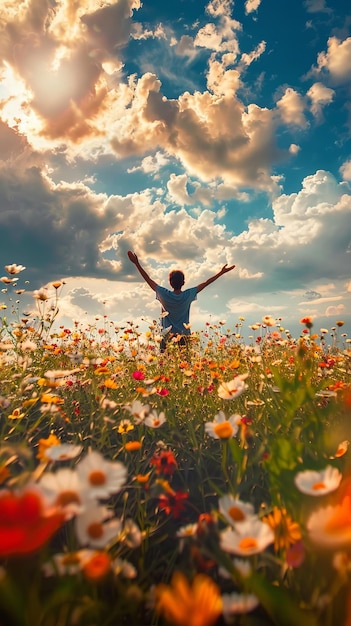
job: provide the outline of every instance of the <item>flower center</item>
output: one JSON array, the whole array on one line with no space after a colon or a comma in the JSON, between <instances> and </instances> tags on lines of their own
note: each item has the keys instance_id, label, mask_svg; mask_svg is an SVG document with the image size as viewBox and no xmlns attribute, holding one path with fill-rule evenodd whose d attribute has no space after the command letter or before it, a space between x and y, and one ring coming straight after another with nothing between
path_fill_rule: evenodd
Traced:
<instances>
[{"instance_id":1,"label":"flower center","mask_svg":"<svg viewBox=\"0 0 351 626\"><path fill-rule=\"evenodd\" d=\"M89 481L91 485L96 486L100 486L105 484L106 482L106 474L103 472L99 470L93 470L89 475Z\"/></svg>"},{"instance_id":2,"label":"flower center","mask_svg":"<svg viewBox=\"0 0 351 626\"><path fill-rule=\"evenodd\" d=\"M321 481L314 484L313 483L312 489L316 491L326 489L326 486L324 482Z\"/></svg>"},{"instance_id":3,"label":"flower center","mask_svg":"<svg viewBox=\"0 0 351 626\"><path fill-rule=\"evenodd\" d=\"M56 504L63 507L68 505L74 503L80 504L80 500L77 493L73 491L65 491L61 493L60 493L56 501Z\"/></svg>"},{"instance_id":4,"label":"flower center","mask_svg":"<svg viewBox=\"0 0 351 626\"><path fill-rule=\"evenodd\" d=\"M241 509L235 506L233 506L229 508L228 512L229 516L234 520L232 521L243 521L245 518L245 516Z\"/></svg>"},{"instance_id":5,"label":"flower center","mask_svg":"<svg viewBox=\"0 0 351 626\"><path fill-rule=\"evenodd\" d=\"M232 425L227 421L221 423L214 426L214 431L217 436L222 439L227 439L231 437L233 430Z\"/></svg>"},{"instance_id":6,"label":"flower center","mask_svg":"<svg viewBox=\"0 0 351 626\"><path fill-rule=\"evenodd\" d=\"M239 542L238 546L241 550L246 551L250 551L256 548L257 546L257 542L255 538L251 537L245 537Z\"/></svg>"},{"instance_id":7,"label":"flower center","mask_svg":"<svg viewBox=\"0 0 351 626\"><path fill-rule=\"evenodd\" d=\"M69 566L72 565L79 565L80 561L79 557L74 553L73 553L65 555L62 559L62 564Z\"/></svg>"},{"instance_id":8,"label":"flower center","mask_svg":"<svg viewBox=\"0 0 351 626\"><path fill-rule=\"evenodd\" d=\"M87 534L93 539L97 539L103 536L103 527L101 523L97 522L92 522L87 528Z\"/></svg>"}]
</instances>

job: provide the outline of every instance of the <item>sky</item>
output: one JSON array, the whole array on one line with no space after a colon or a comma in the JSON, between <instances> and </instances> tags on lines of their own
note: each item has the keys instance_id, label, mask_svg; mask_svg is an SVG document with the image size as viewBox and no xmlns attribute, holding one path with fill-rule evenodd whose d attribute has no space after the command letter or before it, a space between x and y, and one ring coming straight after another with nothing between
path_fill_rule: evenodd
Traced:
<instances>
[{"instance_id":1,"label":"sky","mask_svg":"<svg viewBox=\"0 0 351 626\"><path fill-rule=\"evenodd\" d=\"M63 279L58 322L67 325L74 320L89 321L106 316L118 325L130 320L139 325L159 317L159 304L126 255L131 248L154 280L167 287L169 270L183 268L188 288L217 273L226 262L237 267L201 292L191 309L192 330L223 320L232 329L242 316L247 326L270 314L293 334L301 332L300 318L312 315L315 329L335 327L336 321L345 321L344 332L351 334L351 13L345 0L171 0L1 0L0 9L0 274L5 265L16 263L27 267L17 277L16 287L25 289L17 306L35 311L34 291ZM2 289L0 304L14 303L14 285Z\"/></svg>"}]
</instances>

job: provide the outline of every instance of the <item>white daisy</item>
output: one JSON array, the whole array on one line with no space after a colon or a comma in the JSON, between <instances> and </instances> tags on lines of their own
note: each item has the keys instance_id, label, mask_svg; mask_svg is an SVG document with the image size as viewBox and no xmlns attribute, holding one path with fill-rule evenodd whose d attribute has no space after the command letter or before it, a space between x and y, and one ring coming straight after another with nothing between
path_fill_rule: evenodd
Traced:
<instances>
[{"instance_id":1,"label":"white daisy","mask_svg":"<svg viewBox=\"0 0 351 626\"><path fill-rule=\"evenodd\" d=\"M223 608L222 610L224 619L228 623L233 615L249 613L253 610L259 605L259 601L257 597L253 594L242 594L234 592L230 594L222 594L222 602Z\"/></svg>"},{"instance_id":2,"label":"white daisy","mask_svg":"<svg viewBox=\"0 0 351 626\"><path fill-rule=\"evenodd\" d=\"M244 381L248 376L247 372L246 374L239 375L230 381L221 383L218 388L218 396L225 400L230 400L235 398L239 396L248 389L248 385Z\"/></svg>"},{"instance_id":3,"label":"white daisy","mask_svg":"<svg viewBox=\"0 0 351 626\"><path fill-rule=\"evenodd\" d=\"M54 461L63 461L70 460L77 457L81 452L84 447L80 445L68 444L58 444L60 445L55 445L48 448L46 452L46 456L49 460Z\"/></svg>"},{"instance_id":4,"label":"white daisy","mask_svg":"<svg viewBox=\"0 0 351 626\"><path fill-rule=\"evenodd\" d=\"M220 544L222 549L227 552L242 556L248 556L262 552L266 547L274 541L274 534L270 527L265 523L261 521L258 517L251 517L250 519L237 525L235 529L229 528L224 531L220 534Z\"/></svg>"},{"instance_id":5,"label":"white daisy","mask_svg":"<svg viewBox=\"0 0 351 626\"><path fill-rule=\"evenodd\" d=\"M330 493L336 490L341 482L342 476L338 469L328 465L325 469L320 471L308 470L302 471L296 474L294 481L296 486L302 493L313 496L322 496Z\"/></svg>"},{"instance_id":6,"label":"white daisy","mask_svg":"<svg viewBox=\"0 0 351 626\"><path fill-rule=\"evenodd\" d=\"M127 475L127 469L122 463L109 461L104 458L99 452L91 450L77 466L77 470L79 478L83 486L88 492L90 498L106 498L120 491L126 481Z\"/></svg>"},{"instance_id":7,"label":"white daisy","mask_svg":"<svg viewBox=\"0 0 351 626\"><path fill-rule=\"evenodd\" d=\"M128 579L132 579L136 578L137 574L137 570L130 562L120 558L116 558L112 563L112 569L116 575L120 575L124 578Z\"/></svg>"},{"instance_id":8,"label":"white daisy","mask_svg":"<svg viewBox=\"0 0 351 626\"><path fill-rule=\"evenodd\" d=\"M230 494L220 497L218 502L219 506L219 510L229 523L230 525L234 526L238 523L243 522L250 518L254 515L254 506L250 503L246 503L236 498L233 495Z\"/></svg>"},{"instance_id":9,"label":"white daisy","mask_svg":"<svg viewBox=\"0 0 351 626\"><path fill-rule=\"evenodd\" d=\"M205 423L205 432L210 436L216 439L228 439L235 436L238 431L238 425L241 420L241 415L233 415L227 418L222 410L214 418L213 422L209 422Z\"/></svg>"},{"instance_id":10,"label":"white daisy","mask_svg":"<svg viewBox=\"0 0 351 626\"><path fill-rule=\"evenodd\" d=\"M43 474L38 483L39 486L43 491L51 505L61 507L64 511L67 519L83 511L84 507L84 490L78 476L77 471L67 468L63 468L55 472L47 472Z\"/></svg>"},{"instance_id":11,"label":"white daisy","mask_svg":"<svg viewBox=\"0 0 351 626\"><path fill-rule=\"evenodd\" d=\"M106 507L95 504L91 504L87 510L75 518L75 529L77 538L80 544L84 546L86 545L97 548L104 548L111 542L115 541L119 536L121 529L121 521L115 518L109 520L111 513Z\"/></svg>"},{"instance_id":12,"label":"white daisy","mask_svg":"<svg viewBox=\"0 0 351 626\"><path fill-rule=\"evenodd\" d=\"M134 419L134 422L137 424L142 423L147 415L150 413L150 405L143 405L139 400L135 400L130 404L125 405L125 409L129 411Z\"/></svg>"},{"instance_id":13,"label":"white daisy","mask_svg":"<svg viewBox=\"0 0 351 626\"><path fill-rule=\"evenodd\" d=\"M82 569L86 560L90 558L95 552L95 550L84 549L73 552L63 553L57 553L52 556L50 561L45 562L42 567L43 572L45 576L49 576L60 575L58 576L68 575L73 576L79 573Z\"/></svg>"},{"instance_id":14,"label":"white daisy","mask_svg":"<svg viewBox=\"0 0 351 626\"><path fill-rule=\"evenodd\" d=\"M147 427L148 426L152 428L158 428L163 425L166 421L166 418L164 412L160 412L158 415L155 411L153 411L145 418L144 423Z\"/></svg>"}]
</instances>

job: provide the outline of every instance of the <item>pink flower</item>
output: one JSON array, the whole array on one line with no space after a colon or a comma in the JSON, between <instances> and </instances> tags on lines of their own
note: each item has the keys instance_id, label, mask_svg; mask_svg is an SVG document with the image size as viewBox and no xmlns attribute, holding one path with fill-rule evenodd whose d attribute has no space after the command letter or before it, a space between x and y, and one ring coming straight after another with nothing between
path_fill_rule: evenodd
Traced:
<instances>
[{"instance_id":1,"label":"pink flower","mask_svg":"<svg viewBox=\"0 0 351 626\"><path fill-rule=\"evenodd\" d=\"M145 375L142 371L138 370L135 370L132 375L135 380L143 380L145 379Z\"/></svg>"}]
</instances>

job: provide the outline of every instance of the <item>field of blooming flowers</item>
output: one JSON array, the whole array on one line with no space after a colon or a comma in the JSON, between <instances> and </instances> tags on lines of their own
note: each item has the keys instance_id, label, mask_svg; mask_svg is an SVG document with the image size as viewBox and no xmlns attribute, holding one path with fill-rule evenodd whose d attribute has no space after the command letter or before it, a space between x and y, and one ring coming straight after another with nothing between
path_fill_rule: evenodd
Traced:
<instances>
[{"instance_id":1,"label":"field of blooming flowers","mask_svg":"<svg viewBox=\"0 0 351 626\"><path fill-rule=\"evenodd\" d=\"M59 310L60 281L35 293L37 316L21 315L17 275L23 267L10 264L2 281L11 292L12 310L4 302L0 319L0 626L165 626L204 626L227 624L258 626L351 626L351 469L349 445L351 438L351 349L341 320L331 329L315 329L311 318L301 319L301 337L294 338L269 314L251 328L250 346L241 337L243 318L230 330L225 323L207 324L202 332L193 334L187 347L181 349L175 341L161 354L159 328L153 320L145 333L131 323L120 329L105 318L89 326L77 322L53 332L53 322ZM324 340L327 333L333 338L328 346Z\"/></svg>"}]
</instances>

